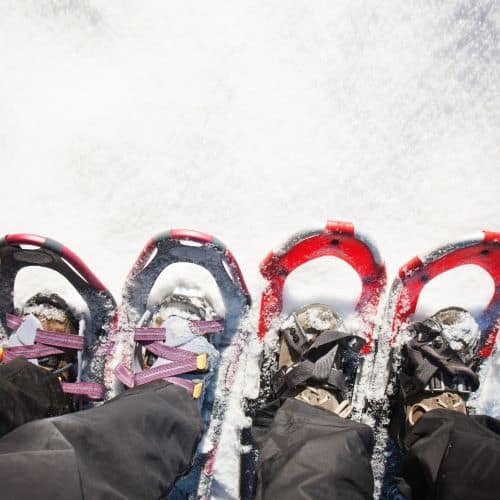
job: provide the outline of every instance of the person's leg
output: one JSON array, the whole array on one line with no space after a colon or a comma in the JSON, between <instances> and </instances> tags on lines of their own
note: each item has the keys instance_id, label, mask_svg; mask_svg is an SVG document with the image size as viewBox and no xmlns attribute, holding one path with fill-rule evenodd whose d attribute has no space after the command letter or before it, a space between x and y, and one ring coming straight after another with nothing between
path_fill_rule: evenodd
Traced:
<instances>
[{"instance_id":1,"label":"person's leg","mask_svg":"<svg viewBox=\"0 0 500 500\"><path fill-rule=\"evenodd\" d=\"M330 499L373 499L373 476L370 463L370 459L373 447L373 437L371 429L366 425L341 417L330 411L290 398L281 406L273 420L266 437L260 446L260 455L256 472L257 487L256 500L262 500L284 498L288 500L329 498Z\"/></svg>"},{"instance_id":2,"label":"person's leg","mask_svg":"<svg viewBox=\"0 0 500 500\"><path fill-rule=\"evenodd\" d=\"M279 348L275 355L277 372L263 374L262 393L267 402L256 409L252 434L259 451L256 469L256 499L263 500L280 498L308 500L314 498L347 499L372 499L374 484L370 461L373 445L372 431L368 426L349 419L352 409L350 402L356 370L356 361L362 342L357 336L346 331L340 318L330 307L314 303L298 310L282 323L279 332Z\"/></svg>"},{"instance_id":3,"label":"person's leg","mask_svg":"<svg viewBox=\"0 0 500 500\"><path fill-rule=\"evenodd\" d=\"M0 482L4 498L26 499L31 498L71 499L124 498L145 499L160 498L167 493L176 479L188 469L198 441L202 433L203 425L196 403L187 396L184 389L163 381L159 381L127 391L118 397L96 408L53 418L34 421L19 427L0 439Z\"/></svg>"},{"instance_id":4,"label":"person's leg","mask_svg":"<svg viewBox=\"0 0 500 500\"><path fill-rule=\"evenodd\" d=\"M32 420L60 415L70 411L70 403L62 391L58 378L49 372L34 365L24 358L18 358L7 364L0 364L0 437L19 426Z\"/></svg>"},{"instance_id":5,"label":"person's leg","mask_svg":"<svg viewBox=\"0 0 500 500\"><path fill-rule=\"evenodd\" d=\"M399 396L395 403L392 429L394 436L405 453L396 482L401 493L414 500L421 499L457 500L462 499L486 499L498 496L500 484L500 422L489 417L469 416L467 402L470 394L478 389L477 358L480 342L480 329L471 314L462 308L451 307L440 311L424 321L414 323L408 327L409 341L403 346L401 370L399 374Z\"/></svg>"},{"instance_id":6,"label":"person's leg","mask_svg":"<svg viewBox=\"0 0 500 500\"><path fill-rule=\"evenodd\" d=\"M414 500L434 498L438 499L472 499L485 500L497 497L500 490L500 421L487 416L468 416L455 411L435 409L425 414L406 435L405 444L408 449L403 461L399 476L396 480L400 490L405 496Z\"/></svg>"}]
</instances>

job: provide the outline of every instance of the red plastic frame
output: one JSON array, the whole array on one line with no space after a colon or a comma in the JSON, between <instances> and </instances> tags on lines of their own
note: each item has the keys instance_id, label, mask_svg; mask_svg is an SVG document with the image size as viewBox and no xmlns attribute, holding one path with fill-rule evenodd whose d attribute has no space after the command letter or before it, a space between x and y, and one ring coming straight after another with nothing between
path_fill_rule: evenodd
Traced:
<instances>
[{"instance_id":1,"label":"red plastic frame","mask_svg":"<svg viewBox=\"0 0 500 500\"><path fill-rule=\"evenodd\" d=\"M46 244L48 239L39 235L24 233L19 234L10 234L5 236L5 241L10 245L29 245L36 246L40 248L44 248L57 253L74 268L78 271L78 272L91 286L99 291L106 291L107 289L104 285L83 261L70 249L53 240L51 241L56 244L59 249L54 248L54 246Z\"/></svg>"},{"instance_id":2,"label":"red plastic frame","mask_svg":"<svg viewBox=\"0 0 500 500\"><path fill-rule=\"evenodd\" d=\"M447 271L463 265L473 264L479 266L489 273L495 283L495 290L486 310L492 311L498 316L500 309L500 233L483 231L483 241L475 242L454 248L448 251L439 252L433 252L437 257L424 263L419 257L415 257L402 267L399 272L399 277L403 285L397 297L391 327L391 345L393 345L401 326L408 321L409 317L415 312L420 294L427 283L437 276ZM492 352L500 325L500 316L496 320L479 354L483 358L488 357Z\"/></svg>"},{"instance_id":3,"label":"red plastic frame","mask_svg":"<svg viewBox=\"0 0 500 500\"><path fill-rule=\"evenodd\" d=\"M367 336L367 343L363 350L363 354L370 353L373 335L373 325L368 316L377 308L387 279L385 265L377 262L369 245L357 237L353 225L348 222L328 221L326 227L323 231L310 235L306 235L290 247L285 246L285 251L277 253L270 252L260 265L261 274L269 282L262 295L258 330L258 334L261 339L265 336L275 318L281 313L283 305L283 290L286 279L290 273L303 264L314 259L325 256L338 257L352 266L362 280L362 290L356 308L358 312L367 322L370 326Z\"/></svg>"}]
</instances>

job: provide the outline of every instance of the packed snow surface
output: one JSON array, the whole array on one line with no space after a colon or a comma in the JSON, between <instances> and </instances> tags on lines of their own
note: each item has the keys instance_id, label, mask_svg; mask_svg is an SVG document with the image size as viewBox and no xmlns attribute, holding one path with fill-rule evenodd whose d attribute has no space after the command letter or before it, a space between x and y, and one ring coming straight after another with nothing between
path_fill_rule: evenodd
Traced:
<instances>
[{"instance_id":1,"label":"packed snow surface","mask_svg":"<svg viewBox=\"0 0 500 500\"><path fill-rule=\"evenodd\" d=\"M29 232L52 236L78 253L118 298L127 273L143 245L153 234L174 227L186 227L214 234L228 245L237 257L257 306L264 283L257 268L261 258L299 229L322 227L328 218L351 221L376 240L391 281L401 264L437 245L483 229L500 231L498 202L500 137L499 48L500 4L495 0L443 2L423 1L252 1L199 3L192 1L153 2L72 0L8 0L0 3L0 155L3 188L0 200L0 220L2 233ZM294 272L287 283L285 301L286 311L311 300L332 303L345 317L352 313L361 284L349 266L325 257ZM486 272L468 266L433 280L424 291L417 313L424 316L448 305L467 307L475 314L487 304L494 287ZM16 291L26 299L34 288L59 288L65 284L26 270ZM490 378L482 395L498 393L499 380ZM484 410L500 416L499 405L484 404ZM214 285L200 273L200 284ZM250 319L255 329L256 308Z\"/></svg>"}]
</instances>

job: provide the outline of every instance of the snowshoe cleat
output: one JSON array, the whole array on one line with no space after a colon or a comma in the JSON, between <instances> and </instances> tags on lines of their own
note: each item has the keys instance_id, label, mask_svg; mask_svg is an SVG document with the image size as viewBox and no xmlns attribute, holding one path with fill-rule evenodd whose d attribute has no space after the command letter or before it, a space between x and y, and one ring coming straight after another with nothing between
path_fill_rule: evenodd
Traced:
<instances>
[{"instance_id":1,"label":"snowshoe cleat","mask_svg":"<svg viewBox=\"0 0 500 500\"><path fill-rule=\"evenodd\" d=\"M325 229L299 233L293 236L276 252L269 253L260 266L261 272L267 283L261 299L258 333L262 348L260 385L258 399L248 401L248 413L253 418L259 411L259 418L265 418L265 408L271 406L285 394L294 395L310 403L322 405L346 415L352 413L352 418L360 419L365 403L364 387L368 379L374 351L374 321L386 282L386 269L375 245L366 236L355 231L353 225L346 222L328 221ZM348 263L358 274L362 284L362 290L356 306L357 329L354 333L344 329L338 315L329 307L315 304L299 310L280 326L280 317L283 307L283 292L286 279L295 269L308 262L324 256L336 257ZM252 445L251 433L249 428L244 434L243 443L250 451L242 457L241 486L241 498L252 497L253 471L257 458L257 450ZM287 349L290 354L290 362L285 361ZM325 362L324 366L317 362L322 356Z\"/></svg>"},{"instance_id":2,"label":"snowshoe cleat","mask_svg":"<svg viewBox=\"0 0 500 500\"><path fill-rule=\"evenodd\" d=\"M248 334L241 326L250 305L250 297L236 260L221 242L206 234L188 230L173 230L156 236L146 245L127 278L123 294L123 301L119 309L117 328L112 334L106 373L106 383L110 396L126 388L164 378L188 390L186 396L198 399L206 429L190 471L174 485L169 498L207 498L217 483L216 471L218 451L228 404L242 351ZM213 305L201 291L192 287L177 288L157 300L150 292L163 271L175 263L191 263L202 267L209 271L217 283L226 312L223 318L217 315Z\"/></svg>"},{"instance_id":3,"label":"snowshoe cleat","mask_svg":"<svg viewBox=\"0 0 500 500\"><path fill-rule=\"evenodd\" d=\"M396 498L398 494L392 479L400 464L401 450L389 436L393 435L398 443L403 444L404 430L413 424L426 412L439 406L463 412L475 413L479 405L479 387L486 378L500 325L500 233L482 232L478 236L442 246L421 257L416 257L402 267L389 292L389 298L378 335L378 347L370 390L370 399L368 407L374 420L376 442L373 459L376 484L383 484L383 490L374 492L384 498ZM422 322L411 323L421 291L430 280L447 271L468 264L477 265L489 273L495 285L495 290L488 307L477 317L477 323L466 310L454 307L444 309ZM389 433L389 422L393 423Z\"/></svg>"},{"instance_id":4,"label":"snowshoe cleat","mask_svg":"<svg viewBox=\"0 0 500 500\"><path fill-rule=\"evenodd\" d=\"M72 396L73 410L85 407L104 398L103 378L106 336L111 324L115 303L110 293L80 259L70 250L54 240L33 235L21 234L7 236L0 241L0 280L3 287L0 294L0 339L3 345L3 363L7 363L16 358L23 357L59 376L64 393ZM88 310L80 313L74 311L62 297L55 293L36 293L17 312L14 308L14 287L19 270L33 266L52 269L64 276L83 299Z\"/></svg>"}]
</instances>

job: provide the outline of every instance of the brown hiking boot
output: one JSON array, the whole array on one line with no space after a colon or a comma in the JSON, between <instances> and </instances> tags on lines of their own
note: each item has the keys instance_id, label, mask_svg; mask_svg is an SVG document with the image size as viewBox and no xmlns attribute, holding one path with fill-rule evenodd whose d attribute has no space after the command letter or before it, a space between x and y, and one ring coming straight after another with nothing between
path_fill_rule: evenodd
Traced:
<instances>
[{"instance_id":1,"label":"brown hiking boot","mask_svg":"<svg viewBox=\"0 0 500 500\"><path fill-rule=\"evenodd\" d=\"M23 307L21 315L24 317L31 314L37 318L40 322L43 330L71 335L78 335L78 321L68 305L59 295L55 294L46 295L44 294L37 294L28 300ZM75 382L77 374L77 355L74 350L64 349L64 354L47 356L38 360L39 366L50 371L57 373L60 379L66 382Z\"/></svg>"},{"instance_id":2,"label":"brown hiking boot","mask_svg":"<svg viewBox=\"0 0 500 500\"><path fill-rule=\"evenodd\" d=\"M451 307L440 311L424 321L411 325L408 330L412 338L403 348L403 359L400 377L400 401L405 414L395 417L399 422L394 427L400 444L406 431L417 423L424 414L435 409L446 409L467 414L466 401L469 395L479 387L479 380L475 370L475 360L479 344L480 330L475 320L469 312L461 308Z\"/></svg>"},{"instance_id":3,"label":"brown hiking boot","mask_svg":"<svg viewBox=\"0 0 500 500\"><path fill-rule=\"evenodd\" d=\"M320 304L312 304L301 308L293 313L284 321L279 330L280 340L280 348L278 362L278 370L272 382L275 397L293 397L310 405L317 406L347 418L353 410L349 400L349 390L344 371L344 358L339 347L345 348L347 343L355 337L342 331L342 320L330 307Z\"/></svg>"}]
</instances>

